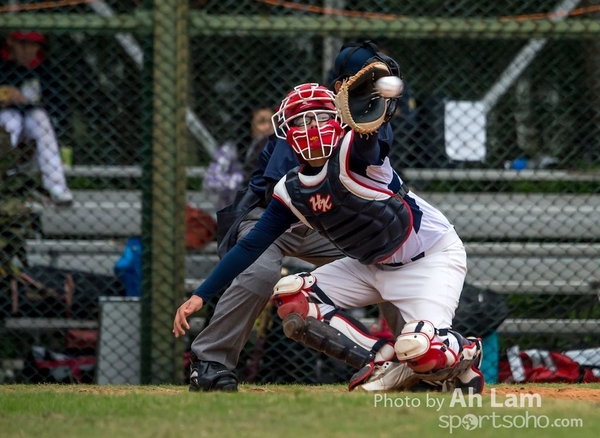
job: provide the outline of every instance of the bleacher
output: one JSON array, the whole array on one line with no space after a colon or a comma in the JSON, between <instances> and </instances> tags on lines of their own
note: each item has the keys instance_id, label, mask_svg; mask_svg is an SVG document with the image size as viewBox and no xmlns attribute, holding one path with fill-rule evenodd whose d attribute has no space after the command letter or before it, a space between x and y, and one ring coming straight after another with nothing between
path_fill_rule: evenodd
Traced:
<instances>
[{"instance_id":1,"label":"bleacher","mask_svg":"<svg viewBox=\"0 0 600 438\"><path fill-rule=\"evenodd\" d=\"M600 261L600 243L594 243L600 235L600 194L591 195L460 192L441 193L424 190L421 194L441 209L455 225L467 248L469 272L466 280L473 285L512 295L564 294L596 299ZM46 206L40 213L40 225L43 237L27 241L29 260L33 264L112 275L114 266L123 251L127 238L141 233L141 192L132 190L75 191L75 201L71 207ZM424 170L409 170L404 176L408 183L427 187L426 182L435 179L479 181L544 180L600 180L599 174L571 174L567 172L516 172L468 170ZM505 320L497 331L503 336L600 335L600 319L574 319L566 316L558 318L512 317ZM63 332L74 329L99 329L99 321L90 319L21 317L4 319L0 326L0 331L23 332L37 343L50 332ZM187 292L193 291L217 263L216 242L200 250L187 252L185 282ZM138 167L96 168L76 167L69 170L70 176L91 176L115 178L137 178L142 174ZM214 214L214 198L201 192L188 192L187 200L194 206ZM23 368L23 359L2 360L3 367L18 370ZM192 333L197 333L204 325L204 318L191 318ZM188 169L188 177L202 177L204 168ZM373 321L363 320L368 327Z\"/></svg>"},{"instance_id":2,"label":"bleacher","mask_svg":"<svg viewBox=\"0 0 600 438\"><path fill-rule=\"evenodd\" d=\"M482 288L488 287L502 294L543 294L596 295L600 263L600 243L583 243L600 237L600 195L520 193L434 193L425 191L419 193L444 212L455 225L467 248L469 270L466 281ZM40 215L43 238L27 241L30 263L68 269L85 270L112 275L114 265L123 250L127 237L139 235L141 228L141 192L126 190L75 191L75 201L71 207L46 207ZM536 172L532 174L504 171L460 170L447 171L429 170L412 170L404 175L408 182L431 178L444 179L476 179L600 180L600 175L554 171ZM535 333L600 333L600 320L522 318L506 320L499 329L499 333L512 334ZM202 250L188 252L186 259L186 286L189 291L193 290L217 263L216 244L212 243ZM139 168L87 168L80 166L70 169L70 176L139 177ZM190 204L214 214L214 203L202 192L189 192L188 200ZM14 322L10 317L4 323L6 328L26 329L28 325ZM188 170L188 175L203 176L202 167ZM44 321L46 327L61 326L59 321ZM42 327L30 321L29 327Z\"/></svg>"}]
</instances>

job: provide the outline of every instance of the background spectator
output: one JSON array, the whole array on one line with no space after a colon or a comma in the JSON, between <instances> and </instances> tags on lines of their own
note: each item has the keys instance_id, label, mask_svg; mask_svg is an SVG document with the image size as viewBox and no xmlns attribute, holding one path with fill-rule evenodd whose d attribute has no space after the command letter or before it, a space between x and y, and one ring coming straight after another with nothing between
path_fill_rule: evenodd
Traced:
<instances>
[{"instance_id":1,"label":"background spectator","mask_svg":"<svg viewBox=\"0 0 600 438\"><path fill-rule=\"evenodd\" d=\"M561 149L571 142L564 138L565 128L561 125L565 122L562 113L561 97L554 84L535 84L528 75L524 75L516 81L514 114L515 124L516 144L520 150L520 156L514 160L505 162L505 168L519 170L527 168L532 169L539 169L556 168L559 164L559 156L563 155Z\"/></svg>"},{"instance_id":2,"label":"background spectator","mask_svg":"<svg viewBox=\"0 0 600 438\"><path fill-rule=\"evenodd\" d=\"M42 184L56 204L70 204L74 198L67 186L59 151L59 146L53 123L48 112L56 117L56 123L61 129L65 127L67 105L63 98L62 88L60 82L60 74L54 69L46 58L43 49L47 39L39 32L12 32L6 39L6 43L0 50L0 126L10 134L13 148L25 145L30 141L35 142L37 162L42 175Z\"/></svg>"},{"instance_id":3,"label":"background spectator","mask_svg":"<svg viewBox=\"0 0 600 438\"><path fill-rule=\"evenodd\" d=\"M271 118L274 112L272 108L264 104L248 108L249 115L245 124L246 129L240 140L239 144L231 138L221 145L210 163L203 181L203 189L216 197L216 208L220 209L229 205L233 202L236 194L250 180L252 173L258 166L260 154L267 142L269 137L273 132ZM239 158L243 153L243 159Z\"/></svg>"},{"instance_id":4,"label":"background spectator","mask_svg":"<svg viewBox=\"0 0 600 438\"><path fill-rule=\"evenodd\" d=\"M229 205L234 201L237 191L241 188L244 177L241 163L238 158L236 144L232 141L226 141L218 149L209 165L205 176L203 180L203 191L213 199L217 211Z\"/></svg>"},{"instance_id":5,"label":"background spectator","mask_svg":"<svg viewBox=\"0 0 600 438\"><path fill-rule=\"evenodd\" d=\"M251 114L250 127L251 138L244 157L243 168L246 184L249 180L253 172L258 166L258 162L260 154L267 142L270 135L274 133L271 118L274 113L272 106L263 105L254 108Z\"/></svg>"}]
</instances>

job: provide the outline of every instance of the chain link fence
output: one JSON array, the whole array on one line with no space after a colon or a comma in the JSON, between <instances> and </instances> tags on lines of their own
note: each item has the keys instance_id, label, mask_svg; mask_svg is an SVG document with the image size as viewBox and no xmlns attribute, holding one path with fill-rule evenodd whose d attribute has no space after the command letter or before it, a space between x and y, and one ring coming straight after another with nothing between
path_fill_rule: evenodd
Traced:
<instances>
[{"instance_id":1,"label":"chain link fence","mask_svg":"<svg viewBox=\"0 0 600 438\"><path fill-rule=\"evenodd\" d=\"M170 331L175 310L217 263L216 242L204 243L214 235L212 215L231 198L255 163L257 139L270 128L264 121L293 85L306 82L326 83L333 60L345 41L371 39L400 63L407 87L392 123L396 138L391 160L409 186L439 207L452 220L466 245L469 258L468 286L480 294L488 290L509 309L501 325L490 332L492 357L498 360L518 348L560 351L588 349L586 366L599 365L600 304L598 295L600 280L600 3L596 1L450 1L332 0L287 2L274 0L120 1L69 0L41 2L13 0L0 7L0 31L3 41L0 78L0 247L2 252L0 304L0 381L130 383L184 382L186 347L210 319L212 304L192 320L192 329L185 343L174 339ZM346 381L353 370L286 339L275 311L269 305L258 320L236 371L243 381L321 383ZM382 330L376 308L352 310L373 330ZM467 330L487 315L459 311L456 323ZM288 272L310 269L292 258L285 263ZM194 240L194 228L206 234Z\"/></svg>"}]
</instances>

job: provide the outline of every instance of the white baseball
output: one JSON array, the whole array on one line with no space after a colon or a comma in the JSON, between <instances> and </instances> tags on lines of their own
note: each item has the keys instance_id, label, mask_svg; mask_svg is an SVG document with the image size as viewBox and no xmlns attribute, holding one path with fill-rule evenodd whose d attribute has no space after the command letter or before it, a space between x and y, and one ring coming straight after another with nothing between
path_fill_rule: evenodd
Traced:
<instances>
[{"instance_id":1,"label":"white baseball","mask_svg":"<svg viewBox=\"0 0 600 438\"><path fill-rule=\"evenodd\" d=\"M402 92L403 88L403 81L399 77L395 76L385 76L375 81L375 86L380 93L382 97L387 98L391 98L399 96Z\"/></svg>"}]
</instances>

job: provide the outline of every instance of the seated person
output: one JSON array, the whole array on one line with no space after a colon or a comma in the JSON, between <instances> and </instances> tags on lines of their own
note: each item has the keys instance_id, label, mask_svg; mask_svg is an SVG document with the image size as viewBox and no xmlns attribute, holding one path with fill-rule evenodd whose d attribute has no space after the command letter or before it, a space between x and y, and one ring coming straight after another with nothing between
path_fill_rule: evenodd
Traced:
<instances>
[{"instance_id":1,"label":"seated person","mask_svg":"<svg viewBox=\"0 0 600 438\"><path fill-rule=\"evenodd\" d=\"M252 173L259 165L259 158L260 154L266 145L270 136L274 133L271 121L274 111L270 106L265 105L256 107L252 112L251 123L250 122L251 139L244 158L244 174L246 178L245 185L249 182Z\"/></svg>"},{"instance_id":2,"label":"seated person","mask_svg":"<svg viewBox=\"0 0 600 438\"><path fill-rule=\"evenodd\" d=\"M57 136L48 111L55 111L60 118L60 122L65 123L64 113L66 105L59 92L60 87L58 82L59 74L53 70L46 59L42 49L46 41L44 36L36 32L13 32L7 37L5 46L0 49L0 127L10 134L13 148L31 141L35 142L37 163L41 172L43 185L55 203L63 205L72 203L74 197L67 186L59 151Z\"/></svg>"}]
</instances>

